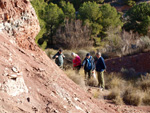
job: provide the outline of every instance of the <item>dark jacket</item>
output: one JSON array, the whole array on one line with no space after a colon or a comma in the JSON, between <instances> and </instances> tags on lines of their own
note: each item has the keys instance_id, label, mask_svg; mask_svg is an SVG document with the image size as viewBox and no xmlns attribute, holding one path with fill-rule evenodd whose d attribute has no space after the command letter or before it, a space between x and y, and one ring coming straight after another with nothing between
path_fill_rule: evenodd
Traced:
<instances>
[{"instance_id":1,"label":"dark jacket","mask_svg":"<svg viewBox=\"0 0 150 113\"><path fill-rule=\"evenodd\" d=\"M82 66L84 66L84 70L86 71L90 71L88 68L88 61L87 60L89 59L85 58L83 61ZM94 60L92 56L91 56L90 60L91 64L91 70L93 71L95 68Z\"/></svg>"},{"instance_id":2,"label":"dark jacket","mask_svg":"<svg viewBox=\"0 0 150 113\"><path fill-rule=\"evenodd\" d=\"M54 60L55 58L55 63L59 66L63 66L63 54L60 54L58 51L53 57ZM58 58L55 57L58 56Z\"/></svg>"},{"instance_id":3,"label":"dark jacket","mask_svg":"<svg viewBox=\"0 0 150 113\"><path fill-rule=\"evenodd\" d=\"M96 71L101 72L105 70L106 68L105 62L103 58L104 57L101 57L97 60L96 65Z\"/></svg>"}]
</instances>

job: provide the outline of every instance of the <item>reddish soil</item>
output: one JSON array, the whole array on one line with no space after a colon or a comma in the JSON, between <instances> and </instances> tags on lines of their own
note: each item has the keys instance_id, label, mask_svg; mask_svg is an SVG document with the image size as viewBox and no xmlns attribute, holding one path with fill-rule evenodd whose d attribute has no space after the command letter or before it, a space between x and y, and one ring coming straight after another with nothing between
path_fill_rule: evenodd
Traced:
<instances>
[{"instance_id":1,"label":"reddish soil","mask_svg":"<svg viewBox=\"0 0 150 113\"><path fill-rule=\"evenodd\" d=\"M106 60L107 70L109 72L118 72L123 68L128 69L132 68L135 69L136 72L150 72L150 52L146 52L148 53L141 53L137 55L129 56L122 57L118 58L114 58L112 59Z\"/></svg>"},{"instance_id":2,"label":"reddish soil","mask_svg":"<svg viewBox=\"0 0 150 113\"><path fill-rule=\"evenodd\" d=\"M124 5L122 6L118 6L114 7L118 10L116 11L123 12L129 10L131 7L132 6Z\"/></svg>"}]
</instances>

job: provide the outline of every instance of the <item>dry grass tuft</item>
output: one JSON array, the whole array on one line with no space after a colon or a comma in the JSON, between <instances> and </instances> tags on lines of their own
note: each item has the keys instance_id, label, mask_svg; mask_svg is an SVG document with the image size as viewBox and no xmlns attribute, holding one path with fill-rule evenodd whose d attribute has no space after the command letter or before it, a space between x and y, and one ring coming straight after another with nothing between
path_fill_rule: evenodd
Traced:
<instances>
[{"instance_id":1,"label":"dry grass tuft","mask_svg":"<svg viewBox=\"0 0 150 113\"><path fill-rule=\"evenodd\" d=\"M105 77L106 84L106 88L109 89L113 89L117 88L120 89L124 89L125 86L126 88L126 81L124 80L123 79L120 74L114 73L109 74L111 75L105 75L108 77Z\"/></svg>"},{"instance_id":2,"label":"dry grass tuft","mask_svg":"<svg viewBox=\"0 0 150 113\"><path fill-rule=\"evenodd\" d=\"M149 94L150 86L150 74L148 74L145 76L141 75L141 77L133 76L129 76L131 77L126 78L124 74L112 73L111 72L108 76L106 73L105 77L106 81L106 87L110 92L110 93L107 97L107 99L109 99L116 104L122 104L124 102L125 104L137 106L142 105L140 104L144 103L144 105L150 105L150 96L149 98L150 92Z\"/></svg>"},{"instance_id":3,"label":"dry grass tuft","mask_svg":"<svg viewBox=\"0 0 150 113\"><path fill-rule=\"evenodd\" d=\"M92 94L94 98L99 98L100 94L101 93L97 90L93 90Z\"/></svg>"},{"instance_id":4,"label":"dry grass tuft","mask_svg":"<svg viewBox=\"0 0 150 113\"><path fill-rule=\"evenodd\" d=\"M146 91L148 92L144 92L146 93L143 98L142 100L144 105L148 105L149 107L150 103L150 91Z\"/></svg>"},{"instance_id":5,"label":"dry grass tuft","mask_svg":"<svg viewBox=\"0 0 150 113\"><path fill-rule=\"evenodd\" d=\"M108 74L105 74L105 80L106 86L108 93L110 90L110 92L107 96L106 95L107 99L112 100L112 102L118 105L124 104L138 106L142 104L146 105L150 105L150 74L148 74L145 76L141 76L141 78L134 77L128 78L124 77L124 74L118 73L112 73ZM74 70L69 70L65 71L65 72L71 80L72 80L77 84L81 86L83 88L85 88L84 75L84 71L82 68L80 71L80 75L77 75ZM101 98L101 93L93 88L92 87L91 94L92 94L94 98ZM88 85L93 86L97 86L97 80L94 78L92 76L88 83ZM103 95L102 95L103 97L105 96Z\"/></svg>"},{"instance_id":6,"label":"dry grass tuft","mask_svg":"<svg viewBox=\"0 0 150 113\"><path fill-rule=\"evenodd\" d=\"M117 89L112 89L110 93L108 94L107 99L112 100L112 102L118 105L124 104L123 103L123 101L121 97L121 91L120 90L116 88Z\"/></svg>"},{"instance_id":7,"label":"dry grass tuft","mask_svg":"<svg viewBox=\"0 0 150 113\"><path fill-rule=\"evenodd\" d=\"M116 98L112 100L114 104L115 103L117 105L122 105L124 103L122 98L119 96L116 97Z\"/></svg>"},{"instance_id":8,"label":"dry grass tuft","mask_svg":"<svg viewBox=\"0 0 150 113\"><path fill-rule=\"evenodd\" d=\"M91 86L97 86L98 84L97 80L93 77L92 76L88 82L88 85Z\"/></svg>"},{"instance_id":9,"label":"dry grass tuft","mask_svg":"<svg viewBox=\"0 0 150 113\"><path fill-rule=\"evenodd\" d=\"M85 50L80 50L76 53L80 56L81 60L82 60L87 56L85 55L89 52Z\"/></svg>"},{"instance_id":10,"label":"dry grass tuft","mask_svg":"<svg viewBox=\"0 0 150 113\"><path fill-rule=\"evenodd\" d=\"M125 104L130 105L138 106L141 105L142 101L142 96L140 96L140 93L135 89L129 89L127 90L126 90L123 96L123 100Z\"/></svg>"},{"instance_id":11,"label":"dry grass tuft","mask_svg":"<svg viewBox=\"0 0 150 113\"><path fill-rule=\"evenodd\" d=\"M137 82L137 84L141 89L142 90L146 92L146 91L150 91L150 74L145 75L147 76L142 76L142 80Z\"/></svg>"},{"instance_id":12,"label":"dry grass tuft","mask_svg":"<svg viewBox=\"0 0 150 113\"><path fill-rule=\"evenodd\" d=\"M148 81L143 81L140 85L141 89L145 91L148 91L150 88L150 81L146 80Z\"/></svg>"},{"instance_id":13,"label":"dry grass tuft","mask_svg":"<svg viewBox=\"0 0 150 113\"><path fill-rule=\"evenodd\" d=\"M108 94L107 99L111 100L115 99L120 96L120 91L118 89L114 89Z\"/></svg>"},{"instance_id":14,"label":"dry grass tuft","mask_svg":"<svg viewBox=\"0 0 150 113\"><path fill-rule=\"evenodd\" d=\"M85 83L83 77L82 77L78 74L76 74L74 70L69 70L65 71L66 75L73 81L77 84L81 86L81 87L85 87Z\"/></svg>"}]
</instances>

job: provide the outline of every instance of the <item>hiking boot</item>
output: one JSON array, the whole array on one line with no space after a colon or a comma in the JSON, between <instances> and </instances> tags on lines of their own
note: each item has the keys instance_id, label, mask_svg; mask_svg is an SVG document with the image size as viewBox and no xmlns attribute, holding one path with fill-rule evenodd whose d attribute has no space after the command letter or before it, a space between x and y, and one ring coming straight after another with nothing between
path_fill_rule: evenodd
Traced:
<instances>
[{"instance_id":1,"label":"hiking boot","mask_svg":"<svg viewBox=\"0 0 150 113\"><path fill-rule=\"evenodd\" d=\"M104 91L104 88L100 87L100 91Z\"/></svg>"}]
</instances>

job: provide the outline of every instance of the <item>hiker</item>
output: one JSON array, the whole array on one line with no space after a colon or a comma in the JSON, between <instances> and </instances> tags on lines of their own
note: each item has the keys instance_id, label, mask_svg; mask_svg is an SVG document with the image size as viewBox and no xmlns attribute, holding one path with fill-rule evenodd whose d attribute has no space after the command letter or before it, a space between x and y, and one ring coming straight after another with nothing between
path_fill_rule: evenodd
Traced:
<instances>
[{"instance_id":1,"label":"hiker","mask_svg":"<svg viewBox=\"0 0 150 113\"><path fill-rule=\"evenodd\" d=\"M97 59L96 66L97 75L98 83L98 88L99 86L101 90L104 90L105 88L104 73L105 70L106 72L106 67L105 62L103 58L104 57L102 57L100 52L97 52L96 55Z\"/></svg>"},{"instance_id":2,"label":"hiker","mask_svg":"<svg viewBox=\"0 0 150 113\"><path fill-rule=\"evenodd\" d=\"M55 59L55 63L61 68L63 68L63 63L64 61L63 60L65 57L62 52L64 51L62 49L58 49L60 50L53 56L53 59Z\"/></svg>"},{"instance_id":3,"label":"hiker","mask_svg":"<svg viewBox=\"0 0 150 113\"><path fill-rule=\"evenodd\" d=\"M73 58L73 69L76 70L76 73L79 74L79 71L81 67L81 60L79 56L75 53L71 53L71 55Z\"/></svg>"},{"instance_id":4,"label":"hiker","mask_svg":"<svg viewBox=\"0 0 150 113\"><path fill-rule=\"evenodd\" d=\"M85 80L85 85L87 85L87 83L91 77L93 72L94 72L95 68L94 59L90 54L91 53L87 53L86 56L86 57L83 62L82 65L83 66L84 66ZM87 77L87 75L88 75L88 76Z\"/></svg>"}]
</instances>

